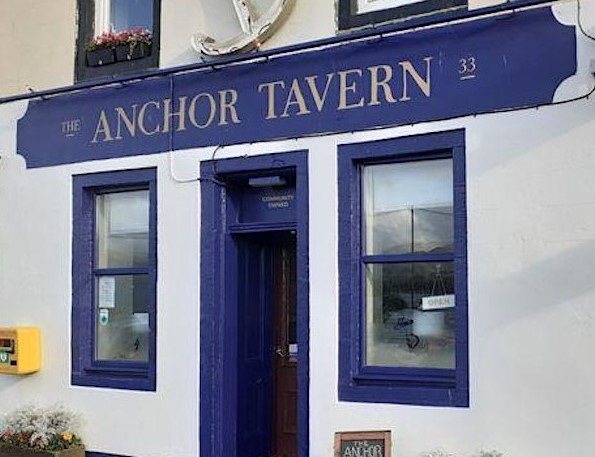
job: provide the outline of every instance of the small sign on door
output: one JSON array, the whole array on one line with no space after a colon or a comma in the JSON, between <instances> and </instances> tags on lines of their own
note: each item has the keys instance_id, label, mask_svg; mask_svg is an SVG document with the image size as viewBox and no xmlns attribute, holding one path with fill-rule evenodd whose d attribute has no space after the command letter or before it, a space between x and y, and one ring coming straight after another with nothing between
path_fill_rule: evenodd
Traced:
<instances>
[{"instance_id":1,"label":"small sign on door","mask_svg":"<svg viewBox=\"0 0 595 457\"><path fill-rule=\"evenodd\" d=\"M371 457L389 457L392 455L391 450L391 431L370 431L366 432L339 432L335 433L335 447L334 457L358 457L362 456Z\"/></svg>"}]
</instances>

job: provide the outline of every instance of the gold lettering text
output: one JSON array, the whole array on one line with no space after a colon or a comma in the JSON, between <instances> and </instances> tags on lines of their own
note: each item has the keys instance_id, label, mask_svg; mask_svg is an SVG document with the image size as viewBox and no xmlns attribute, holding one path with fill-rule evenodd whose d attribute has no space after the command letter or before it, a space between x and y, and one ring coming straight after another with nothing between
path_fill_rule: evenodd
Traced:
<instances>
[{"instance_id":1,"label":"gold lettering text","mask_svg":"<svg viewBox=\"0 0 595 457\"><path fill-rule=\"evenodd\" d=\"M123 107L118 107L114 110L116 110L117 118L117 130L115 139L122 140L122 122L125 125L130 135L133 137L135 136L136 128L137 109L138 105L133 103L131 116L129 118Z\"/></svg>"},{"instance_id":2,"label":"gold lettering text","mask_svg":"<svg viewBox=\"0 0 595 457\"><path fill-rule=\"evenodd\" d=\"M318 111L319 112L323 109L329 88L334 75L333 73L328 73L326 76L326 82L322 96L320 93L316 84L317 76L309 76L305 78L308 84L311 93Z\"/></svg>"},{"instance_id":3,"label":"gold lettering text","mask_svg":"<svg viewBox=\"0 0 595 457\"><path fill-rule=\"evenodd\" d=\"M109 124L107 120L107 117L104 110L102 110L96 128L92 143L98 143L98 136L103 133L103 142L112 141L114 140L111 134Z\"/></svg>"},{"instance_id":4,"label":"gold lettering text","mask_svg":"<svg viewBox=\"0 0 595 457\"><path fill-rule=\"evenodd\" d=\"M172 112L172 99L164 99L163 102L164 120L162 132L165 133L170 131L170 118L177 117L178 121L178 125L175 131L182 131L186 130L185 123L185 115L186 101L187 97L183 96L178 98L178 111Z\"/></svg>"},{"instance_id":5,"label":"gold lettering text","mask_svg":"<svg viewBox=\"0 0 595 457\"><path fill-rule=\"evenodd\" d=\"M393 95L389 82L392 78L393 72L392 67L388 65L380 65L376 66L368 67L371 76L370 89L370 99L368 106L380 105L379 96L379 88L382 88L385 100L390 103L394 103L397 102ZM379 70L384 71L384 79L379 79Z\"/></svg>"},{"instance_id":6,"label":"gold lettering text","mask_svg":"<svg viewBox=\"0 0 595 457\"><path fill-rule=\"evenodd\" d=\"M281 117L289 117L288 110L290 106L297 105L298 109L296 113L298 115L310 114L311 111L308 109L297 79L293 79L292 83L286 102L284 110Z\"/></svg>"},{"instance_id":7,"label":"gold lettering text","mask_svg":"<svg viewBox=\"0 0 595 457\"><path fill-rule=\"evenodd\" d=\"M214 98L211 94L204 92L206 93L200 93L194 97L191 101L189 108L189 117L191 122L195 127L200 128L205 128L209 126L213 121L216 114L216 102ZM209 113L205 122L201 123L197 120L196 113L196 106L198 102L202 98L206 98L208 102L209 108Z\"/></svg>"},{"instance_id":8,"label":"gold lettering text","mask_svg":"<svg viewBox=\"0 0 595 457\"><path fill-rule=\"evenodd\" d=\"M150 136L155 134L159 132L160 128L159 124L156 125L152 131L148 131L145 126L145 119L146 111L149 106L153 106L157 109L160 109L160 103L156 101L150 101L144 104L143 104L139 111L138 120L138 127L141 132L145 135Z\"/></svg>"},{"instance_id":9,"label":"gold lettering text","mask_svg":"<svg viewBox=\"0 0 595 457\"><path fill-rule=\"evenodd\" d=\"M351 70L340 71L338 72L340 85L339 100L338 110L350 109L364 106L364 96L360 97L358 101L350 104L347 99L348 95L348 92L353 93L357 93L357 89L356 82L349 78L352 75L362 76L362 69L349 69Z\"/></svg>"},{"instance_id":10,"label":"gold lettering text","mask_svg":"<svg viewBox=\"0 0 595 457\"><path fill-rule=\"evenodd\" d=\"M285 83L281 80L279 81L275 81L268 83L263 83L258 86L259 94L263 89L267 88L267 99L268 103L267 114L266 119L273 119L277 117L275 110L275 87L279 85L282 89L285 88Z\"/></svg>"},{"instance_id":11,"label":"gold lettering text","mask_svg":"<svg viewBox=\"0 0 595 457\"><path fill-rule=\"evenodd\" d=\"M238 99L238 91L231 89L219 91L220 101L220 116L219 125L227 125L227 114L228 110L231 118L231 119L234 124L240 123L240 122L235 105ZM228 101L227 97L228 93L230 95L230 99Z\"/></svg>"},{"instance_id":12,"label":"gold lettering text","mask_svg":"<svg viewBox=\"0 0 595 457\"><path fill-rule=\"evenodd\" d=\"M402 68L403 89L402 96L399 100L402 101L407 101L412 98L408 95L407 84L407 76L410 75L426 97L430 97L431 93L431 80L430 63L433 57L427 57L423 59L426 63L426 72L425 79L421 77L419 73L415 69L410 61L403 61L398 63Z\"/></svg>"}]
</instances>

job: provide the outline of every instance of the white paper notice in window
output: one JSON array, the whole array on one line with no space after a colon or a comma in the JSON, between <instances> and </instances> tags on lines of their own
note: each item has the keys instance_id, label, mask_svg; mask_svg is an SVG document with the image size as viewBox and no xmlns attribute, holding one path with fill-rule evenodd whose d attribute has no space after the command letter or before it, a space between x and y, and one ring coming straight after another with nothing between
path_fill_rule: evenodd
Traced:
<instances>
[{"instance_id":1,"label":"white paper notice in window","mask_svg":"<svg viewBox=\"0 0 595 457\"><path fill-rule=\"evenodd\" d=\"M115 278L108 276L99 277L98 284L98 308L115 308Z\"/></svg>"}]
</instances>

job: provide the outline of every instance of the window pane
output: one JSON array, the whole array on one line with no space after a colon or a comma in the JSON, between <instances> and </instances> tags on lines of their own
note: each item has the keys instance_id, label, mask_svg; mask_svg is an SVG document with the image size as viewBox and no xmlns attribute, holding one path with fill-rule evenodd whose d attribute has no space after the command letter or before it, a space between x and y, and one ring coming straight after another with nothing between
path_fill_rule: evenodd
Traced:
<instances>
[{"instance_id":1,"label":"window pane","mask_svg":"<svg viewBox=\"0 0 595 457\"><path fill-rule=\"evenodd\" d=\"M96 195L96 209L97 267L102 268L146 266L148 264L149 194L146 190Z\"/></svg>"},{"instance_id":2,"label":"window pane","mask_svg":"<svg viewBox=\"0 0 595 457\"><path fill-rule=\"evenodd\" d=\"M365 166L363 174L363 224L365 232L365 253L369 255L376 254L399 254L417 252L453 252L453 219L452 200L453 196L452 167L451 158L427 161L373 165Z\"/></svg>"},{"instance_id":3,"label":"window pane","mask_svg":"<svg viewBox=\"0 0 595 457\"><path fill-rule=\"evenodd\" d=\"M153 25L153 0L111 0L110 17L110 24L115 31L121 31L128 28L141 27L152 31Z\"/></svg>"},{"instance_id":4,"label":"window pane","mask_svg":"<svg viewBox=\"0 0 595 457\"><path fill-rule=\"evenodd\" d=\"M96 278L96 346L96 360L119 360L148 361L149 324L148 319L148 275L124 275L122 276L100 276Z\"/></svg>"},{"instance_id":5,"label":"window pane","mask_svg":"<svg viewBox=\"0 0 595 457\"><path fill-rule=\"evenodd\" d=\"M422 263L370 264L366 265L366 364L376 366L438 368L455 368L455 345L454 280L453 263Z\"/></svg>"}]
</instances>

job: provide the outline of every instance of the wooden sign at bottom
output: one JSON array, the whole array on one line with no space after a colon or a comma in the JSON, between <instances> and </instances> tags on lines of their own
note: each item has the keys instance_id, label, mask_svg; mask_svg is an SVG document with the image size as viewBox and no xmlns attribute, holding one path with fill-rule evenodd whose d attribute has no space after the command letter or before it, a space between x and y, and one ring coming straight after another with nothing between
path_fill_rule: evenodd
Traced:
<instances>
[{"instance_id":1,"label":"wooden sign at bottom","mask_svg":"<svg viewBox=\"0 0 595 457\"><path fill-rule=\"evenodd\" d=\"M391 431L364 431L360 432L335 432L334 457L391 457Z\"/></svg>"}]
</instances>

